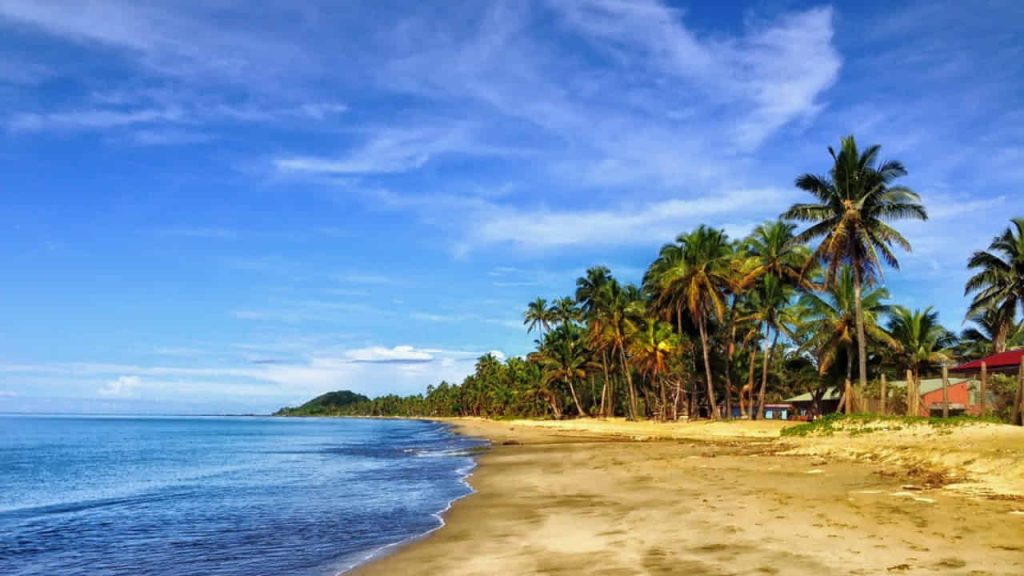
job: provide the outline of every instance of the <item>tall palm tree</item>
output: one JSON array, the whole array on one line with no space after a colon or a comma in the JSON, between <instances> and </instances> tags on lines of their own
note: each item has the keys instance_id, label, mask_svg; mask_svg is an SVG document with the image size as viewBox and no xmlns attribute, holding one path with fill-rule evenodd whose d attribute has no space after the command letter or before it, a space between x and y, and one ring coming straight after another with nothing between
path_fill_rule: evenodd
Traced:
<instances>
[{"instance_id":1,"label":"tall palm tree","mask_svg":"<svg viewBox=\"0 0 1024 576\"><path fill-rule=\"evenodd\" d=\"M853 271L859 380L862 390L867 382L867 354L862 295L863 285L873 283L882 273L882 262L897 270L899 263L893 251L894 245L910 252L910 243L887 222L903 219L927 220L927 215L918 195L905 187L892 184L897 179L907 174L903 164L894 160L879 162L880 145L872 145L861 153L853 136L842 139L840 151L829 149L833 164L827 176L804 174L796 179L795 186L815 196L816 202L795 204L781 216L786 219L809 223L809 227L796 236L796 241L802 243L821 237L821 243L815 248L814 256L828 263L826 281L834 281L842 265L849 265Z\"/></svg>"},{"instance_id":2,"label":"tall palm tree","mask_svg":"<svg viewBox=\"0 0 1024 576\"><path fill-rule=\"evenodd\" d=\"M982 314L989 310L995 311L996 316L995 331L992 335L993 348L995 352L1005 351L1007 338L1011 328L1015 323L1018 308L1024 312L1024 216L1011 219L1011 225L991 242L987 251L979 251L972 254L967 268L978 271L966 282L965 295L974 294L968 313L968 318Z\"/></svg>"},{"instance_id":3,"label":"tall palm tree","mask_svg":"<svg viewBox=\"0 0 1024 576\"><path fill-rule=\"evenodd\" d=\"M762 325L765 335L761 385L758 396L757 419L763 418L768 372L772 354L777 345L781 330L781 314L792 298L796 287L811 289L807 271L811 263L810 252L805 246L794 242L795 225L778 220L759 225L743 243L753 265L740 283L744 286L754 286L750 299L753 306L753 313L749 318L757 321Z\"/></svg>"},{"instance_id":4,"label":"tall palm tree","mask_svg":"<svg viewBox=\"0 0 1024 576\"><path fill-rule=\"evenodd\" d=\"M732 249L725 232L702 225L688 234L681 234L677 239L678 247L672 250L672 261L661 265L655 270L650 272L650 282L659 302L674 302L682 305L696 324L700 335L705 372L708 403L711 417L716 420L719 416L714 390L709 349L708 320L712 318L720 320L724 317L726 292L730 284L730 267L732 255Z\"/></svg>"},{"instance_id":5,"label":"tall palm tree","mask_svg":"<svg viewBox=\"0 0 1024 576\"><path fill-rule=\"evenodd\" d=\"M896 346L896 356L911 373L915 386L919 385L921 373L931 367L951 360L952 356L948 349L956 343L956 337L938 322L938 313L930 306L922 310L913 310L900 306L893 306L889 312L888 331Z\"/></svg>"},{"instance_id":6,"label":"tall palm tree","mask_svg":"<svg viewBox=\"0 0 1024 576\"><path fill-rule=\"evenodd\" d=\"M588 269L585 276L577 279L576 300L582 310L588 333L588 344L595 355L599 356L603 377L599 415L606 416L610 410L614 414L611 395L613 390L609 370L609 354L612 342L607 331L610 314L610 305L618 284L606 266L595 266Z\"/></svg>"},{"instance_id":7,"label":"tall palm tree","mask_svg":"<svg viewBox=\"0 0 1024 576\"><path fill-rule=\"evenodd\" d=\"M528 334L537 330L542 337L550 328L553 318L551 310L548 306L547 301L543 298L538 297L533 301L529 303L523 317L523 324L527 326Z\"/></svg>"}]
</instances>

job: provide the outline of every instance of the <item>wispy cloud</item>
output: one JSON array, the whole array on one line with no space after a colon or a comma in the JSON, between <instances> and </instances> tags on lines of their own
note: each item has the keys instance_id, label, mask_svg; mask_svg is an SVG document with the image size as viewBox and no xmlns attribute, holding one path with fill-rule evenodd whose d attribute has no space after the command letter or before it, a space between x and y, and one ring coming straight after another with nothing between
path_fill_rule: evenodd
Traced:
<instances>
[{"instance_id":1,"label":"wispy cloud","mask_svg":"<svg viewBox=\"0 0 1024 576\"><path fill-rule=\"evenodd\" d=\"M3 0L0 4L0 20L36 29L70 42L100 45L124 51L125 56L136 60L157 73L178 77L199 75L224 81L249 82L254 78L266 79L293 76L297 70L297 63L309 61L294 44L276 40L272 35L254 34L245 28L221 24L229 21L230 6L221 5L218 19L213 6L130 2L114 0L99 0L75 3L71 6L60 3L35 2L30 0Z\"/></svg>"},{"instance_id":2,"label":"wispy cloud","mask_svg":"<svg viewBox=\"0 0 1024 576\"><path fill-rule=\"evenodd\" d=\"M668 200L633 206L595 210L527 210L512 208L496 208L489 213L482 213L471 227L466 250L482 244L507 243L534 248L582 245L588 246L649 244L668 241L680 231L708 220L715 220L735 223L732 228L745 229L746 225L767 212L776 214L782 210L793 197L792 193L774 189L727 191L706 197L689 200Z\"/></svg>"},{"instance_id":3,"label":"wispy cloud","mask_svg":"<svg viewBox=\"0 0 1024 576\"><path fill-rule=\"evenodd\" d=\"M358 175L406 172L420 168L433 159L451 154L477 156L517 154L522 152L484 144L469 125L457 124L440 127L422 126L414 128L387 128L377 131L364 143L336 157L295 155L278 157L273 160L274 168L281 173L304 173L334 175Z\"/></svg>"}]
</instances>

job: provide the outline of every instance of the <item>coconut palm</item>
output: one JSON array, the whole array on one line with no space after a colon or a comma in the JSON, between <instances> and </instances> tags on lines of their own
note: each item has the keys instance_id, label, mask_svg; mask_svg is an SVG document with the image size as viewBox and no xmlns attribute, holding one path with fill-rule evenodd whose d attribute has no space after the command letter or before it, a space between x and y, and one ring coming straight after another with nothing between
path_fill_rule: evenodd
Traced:
<instances>
[{"instance_id":1,"label":"coconut palm","mask_svg":"<svg viewBox=\"0 0 1024 576\"><path fill-rule=\"evenodd\" d=\"M655 301L665 303L670 302L686 310L697 326L701 341L705 372L708 403L711 417L718 419L718 408L715 398L709 349L708 319L722 320L726 306L726 292L730 284L730 267L733 251L725 232L702 225L690 233L680 235L677 239L677 247L670 250L666 247L661 252L671 252L671 260L660 264L653 270L649 270L649 282L657 296Z\"/></svg>"},{"instance_id":2,"label":"coconut palm","mask_svg":"<svg viewBox=\"0 0 1024 576\"><path fill-rule=\"evenodd\" d=\"M800 304L807 309L803 332L807 335L803 348L815 355L820 376L828 373L834 362L842 355L846 358L846 382L851 381L857 328L856 295L853 271L848 267L842 267L833 283L828 284L824 292L809 292L800 297ZM861 295L861 307L864 327L867 337L886 346L893 347L892 338L879 326L879 318L890 309L885 303L890 293L884 288L870 288Z\"/></svg>"},{"instance_id":3,"label":"coconut palm","mask_svg":"<svg viewBox=\"0 0 1024 576\"><path fill-rule=\"evenodd\" d=\"M1016 321L1017 309L1024 311L1024 216L1011 219L1011 225L991 242L987 251L974 252L968 263L968 268L977 271L966 283L965 295L974 294L968 313L968 318L977 317L991 310L995 314L992 338L994 352L1005 352L1007 338Z\"/></svg>"},{"instance_id":4,"label":"coconut palm","mask_svg":"<svg viewBox=\"0 0 1024 576\"><path fill-rule=\"evenodd\" d=\"M614 408L611 404L612 384L609 371L609 354L613 353L612 346L613 341L609 336L608 325L610 314L609 308L613 295L618 288L617 282L605 266L596 266L588 269L585 276L577 279L576 298L587 326L588 336L588 344L594 355L599 358L603 376L599 414L604 417L609 411L614 413Z\"/></svg>"},{"instance_id":5,"label":"coconut palm","mask_svg":"<svg viewBox=\"0 0 1024 576\"><path fill-rule=\"evenodd\" d=\"M576 305L576 301L570 297L563 297L556 300L552 306L551 311L551 315L554 323L560 326L573 323L579 320L580 316L580 311Z\"/></svg>"},{"instance_id":6,"label":"coconut palm","mask_svg":"<svg viewBox=\"0 0 1024 576\"><path fill-rule=\"evenodd\" d=\"M581 331L577 325L570 323L565 323L550 332L544 337L539 349L533 357L541 366L544 380L549 385L559 381L567 386L580 417L586 415L576 391L575 384L587 376L586 369L588 360Z\"/></svg>"},{"instance_id":7,"label":"coconut palm","mask_svg":"<svg viewBox=\"0 0 1024 576\"><path fill-rule=\"evenodd\" d=\"M958 352L960 356L971 358L986 356L997 351L995 345L999 336L1003 335L1002 348L1006 349L1024 346L1024 321L1014 322L1007 329L999 309L988 308L982 312L969 317L973 325L963 330L960 334Z\"/></svg>"},{"instance_id":8,"label":"coconut palm","mask_svg":"<svg viewBox=\"0 0 1024 576\"><path fill-rule=\"evenodd\" d=\"M631 335L629 346L632 361L642 375L646 377L652 388L658 392L660 397L659 416L663 421L667 418L668 402L667 391L664 380L661 376L666 372L669 356L676 350L679 341L671 326L654 318L649 318L642 326Z\"/></svg>"},{"instance_id":9,"label":"coconut palm","mask_svg":"<svg viewBox=\"0 0 1024 576\"><path fill-rule=\"evenodd\" d=\"M786 219L809 223L809 227L796 236L796 241L801 243L821 238L813 256L828 263L825 281L834 282L841 268L846 264L852 269L853 277L859 381L862 389L867 384L866 332L862 302L863 286L874 282L882 273L882 263L898 270L899 263L893 251L896 246L910 252L910 244L889 222L902 219L927 220L927 215L918 195L906 187L893 185L894 180L906 175L905 167L898 161L879 162L880 145L872 145L861 153L853 136L842 139L840 151L829 149L833 164L827 176L804 174L796 179L795 186L815 196L816 202L795 204L781 216Z\"/></svg>"},{"instance_id":10,"label":"coconut palm","mask_svg":"<svg viewBox=\"0 0 1024 576\"><path fill-rule=\"evenodd\" d=\"M895 344L896 356L911 373L915 383L919 383L921 373L936 365L953 360L948 349L956 343L956 337L938 322L938 313L930 306L922 310L913 310L900 306L894 306L890 309L887 329Z\"/></svg>"},{"instance_id":11,"label":"coconut palm","mask_svg":"<svg viewBox=\"0 0 1024 576\"><path fill-rule=\"evenodd\" d=\"M553 319L553 315L551 310L548 306L547 301L543 298L538 297L534 301L530 302L523 316L523 324L527 326L528 334L537 331L542 337L549 330Z\"/></svg>"},{"instance_id":12,"label":"coconut palm","mask_svg":"<svg viewBox=\"0 0 1024 576\"><path fill-rule=\"evenodd\" d=\"M774 221L760 225L744 241L744 248L750 263L741 285L752 289L749 297L754 312L746 318L758 322L764 329L764 350L761 385L759 390L757 418L763 418L768 371L772 354L777 345L781 329L781 314L791 300L796 287L811 288L806 272L810 263L810 252L806 247L794 242L795 225L780 221Z\"/></svg>"}]
</instances>

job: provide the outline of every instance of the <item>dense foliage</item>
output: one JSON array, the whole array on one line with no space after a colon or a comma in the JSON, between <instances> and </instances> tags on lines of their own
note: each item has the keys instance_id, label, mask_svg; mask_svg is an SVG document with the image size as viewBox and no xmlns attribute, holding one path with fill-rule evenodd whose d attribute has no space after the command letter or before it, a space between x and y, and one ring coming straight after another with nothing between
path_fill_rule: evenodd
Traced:
<instances>
[{"instance_id":1,"label":"dense foliage","mask_svg":"<svg viewBox=\"0 0 1024 576\"><path fill-rule=\"evenodd\" d=\"M702 225L663 246L638 285L622 283L604 266L594 266L576 281L576 293L550 301L540 297L529 303L523 317L525 329L536 337L536 349L524 358L480 357L473 372L460 385L443 382L420 396L364 398L342 403L306 405L283 413L419 416L551 417L584 416L673 419L684 417L762 417L765 404L808 391L818 404L829 387L844 390L841 405L851 411L854 379L861 394L872 388L883 373L891 380L901 380L908 370L916 380L932 375L944 364L1024 344L1024 327L1017 310L1024 306L1024 219L1019 218L984 251L973 255L968 265L974 273L965 290L974 296L967 319L972 325L958 337L944 327L930 306L917 311L889 303L890 294L881 284L883 267L899 268L895 249L911 250L910 244L894 227L902 220L928 217L916 193L894 182L907 173L900 162L879 160L880 148L874 145L862 152L850 136L837 152L829 148L832 164L827 174L798 176L796 186L813 196L813 202L794 205L778 219L761 224L744 238L732 239L723 231ZM993 385L996 395L1013 394L1012 385ZM994 404L999 411L1013 402L999 396ZM794 222L808 224L799 232Z\"/></svg>"},{"instance_id":2,"label":"dense foliage","mask_svg":"<svg viewBox=\"0 0 1024 576\"><path fill-rule=\"evenodd\" d=\"M349 411L353 405L370 402L369 397L345 390L325 393L295 408L283 408L274 415L285 416L311 416L334 415L357 413Z\"/></svg>"}]
</instances>

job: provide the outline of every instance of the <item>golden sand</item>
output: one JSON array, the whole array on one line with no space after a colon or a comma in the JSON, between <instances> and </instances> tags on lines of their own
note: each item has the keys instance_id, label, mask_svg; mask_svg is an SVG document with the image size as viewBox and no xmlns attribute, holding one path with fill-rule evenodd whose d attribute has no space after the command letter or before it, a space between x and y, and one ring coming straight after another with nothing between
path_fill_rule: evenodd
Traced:
<instances>
[{"instance_id":1,"label":"golden sand","mask_svg":"<svg viewBox=\"0 0 1024 576\"><path fill-rule=\"evenodd\" d=\"M666 424L584 420L563 422L455 420L462 433L486 437L494 443L469 481L478 492L454 504L442 530L356 571L358 575L675 574L1024 574L1024 478L1012 478L1024 461L1024 430L994 425L940 432L927 428L808 439L777 439L784 424L768 422ZM990 475L998 479L990 483L975 475Z\"/></svg>"}]
</instances>

